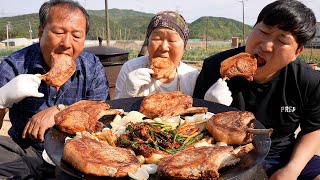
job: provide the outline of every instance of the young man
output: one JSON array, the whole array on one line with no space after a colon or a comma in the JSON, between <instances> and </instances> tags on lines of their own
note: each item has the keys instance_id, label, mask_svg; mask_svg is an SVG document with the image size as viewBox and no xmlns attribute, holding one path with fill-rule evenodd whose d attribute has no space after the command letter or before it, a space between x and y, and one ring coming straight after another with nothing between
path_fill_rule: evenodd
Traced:
<instances>
[{"instance_id":1,"label":"young man","mask_svg":"<svg viewBox=\"0 0 320 180\"><path fill-rule=\"evenodd\" d=\"M39 12L40 23L39 30L39 43L30 46L13 53L0 64L0 71L2 75L0 77L0 115L4 113L4 108L9 108L10 121L13 127L8 131L11 138L0 136L0 177L9 177L14 176L23 178L39 178L48 177L50 174L43 174L43 161L42 156L44 136L46 130L54 125L54 115L59 112L57 105L60 104L69 105L83 99L100 100L104 100L109 99L109 89L107 80L102 65L97 57L89 53L83 52L85 38L89 28L89 16L84 8L77 3L71 0L51 0L42 5ZM49 71L52 66L52 61L51 56L55 54L64 54L70 56L76 63L76 71L67 82L58 89L48 85L40 80L35 74L44 74Z\"/></svg>"},{"instance_id":2,"label":"young man","mask_svg":"<svg viewBox=\"0 0 320 180\"><path fill-rule=\"evenodd\" d=\"M299 56L304 49L304 44L314 37L316 30L316 19L314 13L299 1L291 0L280 0L267 5L259 14L257 21L247 40L246 46L219 53L208 58L204 61L203 68L197 80L194 97L217 102L230 98L230 105L239 109L253 112L257 120L261 122L266 128L273 128L274 131L271 137L272 143L270 151L263 164L264 167L270 179L320 179L320 157L315 155L320 146L320 72L312 70ZM258 63L258 67L252 83L241 77L234 77L228 82L221 82L220 67L220 63L225 59L242 52L246 52L255 55ZM301 130L296 140L294 133L300 124ZM232 93L232 98L229 93L229 89Z\"/></svg>"}]
</instances>

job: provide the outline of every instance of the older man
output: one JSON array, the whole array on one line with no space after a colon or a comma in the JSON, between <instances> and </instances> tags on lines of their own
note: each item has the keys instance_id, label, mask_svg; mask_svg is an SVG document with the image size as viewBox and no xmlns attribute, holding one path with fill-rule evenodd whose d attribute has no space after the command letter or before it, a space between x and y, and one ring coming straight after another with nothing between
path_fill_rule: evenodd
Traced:
<instances>
[{"instance_id":1,"label":"older man","mask_svg":"<svg viewBox=\"0 0 320 180\"><path fill-rule=\"evenodd\" d=\"M61 104L69 105L83 99L100 100L109 99L109 89L107 80L102 65L97 57L89 53L83 52L84 43L86 35L89 29L89 16L84 8L77 3L71 0L51 0L42 5L39 12L40 23L39 30L39 43L30 46L13 53L0 64L0 70L1 74L0 81L0 115L4 113L4 108L9 108L12 126L8 133L12 139L0 136L0 176L6 177L15 176L19 176L22 178L40 178L44 177L42 169L44 162L42 158L43 144L45 131L54 125L54 116L59 110L56 105ZM73 75L59 88L49 86L44 82L40 80L36 74L45 74L53 67L52 56L62 54L72 57L76 64L76 69ZM48 177L48 173L44 175Z\"/></svg>"}]
</instances>

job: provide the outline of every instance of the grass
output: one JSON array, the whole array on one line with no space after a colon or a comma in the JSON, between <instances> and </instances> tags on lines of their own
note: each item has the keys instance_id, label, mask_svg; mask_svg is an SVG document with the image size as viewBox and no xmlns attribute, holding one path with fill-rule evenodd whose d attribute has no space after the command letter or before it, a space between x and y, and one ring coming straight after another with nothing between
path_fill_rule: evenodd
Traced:
<instances>
[{"instance_id":1,"label":"grass","mask_svg":"<svg viewBox=\"0 0 320 180\"><path fill-rule=\"evenodd\" d=\"M301 58L305 60L307 62L314 62L320 64L320 49L305 48L305 49L302 53Z\"/></svg>"},{"instance_id":2,"label":"grass","mask_svg":"<svg viewBox=\"0 0 320 180\"><path fill-rule=\"evenodd\" d=\"M213 47L215 46L209 46L207 49L203 47L195 47L188 49L186 49L182 59L185 60L194 60L196 61L203 60L208 57L219 52L229 49L228 47L219 46Z\"/></svg>"},{"instance_id":3,"label":"grass","mask_svg":"<svg viewBox=\"0 0 320 180\"><path fill-rule=\"evenodd\" d=\"M0 49L0 56L7 56L12 53L20 49L18 48L10 48L6 49Z\"/></svg>"}]
</instances>

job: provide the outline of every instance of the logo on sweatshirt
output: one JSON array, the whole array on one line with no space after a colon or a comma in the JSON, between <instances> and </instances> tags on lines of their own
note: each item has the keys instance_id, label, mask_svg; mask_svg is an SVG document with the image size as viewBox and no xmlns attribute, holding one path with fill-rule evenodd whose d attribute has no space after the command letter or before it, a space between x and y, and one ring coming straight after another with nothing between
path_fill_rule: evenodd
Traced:
<instances>
[{"instance_id":1,"label":"logo on sweatshirt","mask_svg":"<svg viewBox=\"0 0 320 180\"><path fill-rule=\"evenodd\" d=\"M296 108L297 107L289 106L281 106L281 112L284 112L291 113L295 112Z\"/></svg>"}]
</instances>

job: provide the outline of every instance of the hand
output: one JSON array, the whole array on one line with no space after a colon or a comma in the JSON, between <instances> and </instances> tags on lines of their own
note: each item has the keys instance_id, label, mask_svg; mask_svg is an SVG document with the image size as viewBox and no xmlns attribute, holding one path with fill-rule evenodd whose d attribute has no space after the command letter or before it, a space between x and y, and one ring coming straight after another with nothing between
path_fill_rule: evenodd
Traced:
<instances>
[{"instance_id":1,"label":"hand","mask_svg":"<svg viewBox=\"0 0 320 180\"><path fill-rule=\"evenodd\" d=\"M44 141L44 137L45 131L51 127L55 124L54 117L54 115L58 113L59 112L56 106L54 106L39 112L33 116L32 117L28 122L25 127L22 136L22 138L26 138L27 136L31 139L37 142L40 141Z\"/></svg>"},{"instance_id":2,"label":"hand","mask_svg":"<svg viewBox=\"0 0 320 180\"><path fill-rule=\"evenodd\" d=\"M17 76L10 81L2 87L0 89L0 108L11 107L15 103L17 103L23 99L30 96L37 97L42 97L45 95L43 94L38 92L38 89L41 82L41 80L37 75L27 74L22 74Z\"/></svg>"},{"instance_id":3,"label":"hand","mask_svg":"<svg viewBox=\"0 0 320 180\"><path fill-rule=\"evenodd\" d=\"M220 77L217 82L212 85L206 93L204 97L204 100L210 101L226 105L227 106L228 106L232 103L233 99L231 95L231 91L230 91L228 86L227 85L226 81L223 81Z\"/></svg>"},{"instance_id":4,"label":"hand","mask_svg":"<svg viewBox=\"0 0 320 180\"><path fill-rule=\"evenodd\" d=\"M128 94L133 97L137 96L139 92L141 87L150 83L151 81L151 74L155 73L154 72L152 69L146 68L140 68L129 73L128 76L128 81L126 84L126 89Z\"/></svg>"}]
</instances>

